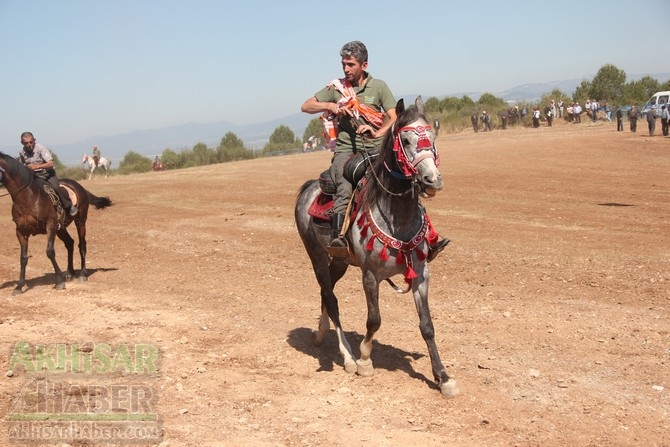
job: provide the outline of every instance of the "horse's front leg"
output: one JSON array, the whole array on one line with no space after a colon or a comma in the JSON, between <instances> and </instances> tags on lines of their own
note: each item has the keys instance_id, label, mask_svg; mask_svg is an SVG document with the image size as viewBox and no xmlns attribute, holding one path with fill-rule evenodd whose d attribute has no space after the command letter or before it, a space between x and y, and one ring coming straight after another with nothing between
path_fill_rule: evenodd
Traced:
<instances>
[{"instance_id":1,"label":"horse's front leg","mask_svg":"<svg viewBox=\"0 0 670 447\"><path fill-rule=\"evenodd\" d=\"M54 244L56 235L54 231L49 231L48 234L46 254L50 260L54 269L55 274L56 278L56 283L55 288L59 290L65 289L65 278L57 263Z\"/></svg>"},{"instance_id":2,"label":"horse's front leg","mask_svg":"<svg viewBox=\"0 0 670 447\"><path fill-rule=\"evenodd\" d=\"M25 280L26 268L28 260L28 242L29 236L21 233L17 229L16 233L20 246L20 271L19 280L13 292L13 295L17 295L22 294L22 289L25 284Z\"/></svg>"},{"instance_id":3,"label":"horse's front leg","mask_svg":"<svg viewBox=\"0 0 670 447\"><path fill-rule=\"evenodd\" d=\"M367 270L363 272L363 284L365 292L367 304L367 309L366 334L360 345L360 358L357 362L357 371L360 376L371 376L374 371L373 365L371 360L372 344L375 334L381 326L381 316L379 308L379 283L372 271Z\"/></svg>"},{"instance_id":4,"label":"horse's front leg","mask_svg":"<svg viewBox=\"0 0 670 447\"><path fill-rule=\"evenodd\" d=\"M72 238L69 234L66 228L64 226L57 234L59 238L64 244L66 248L67 252L68 265L67 269L65 273L65 280L70 280L75 274L73 263L74 240Z\"/></svg>"},{"instance_id":5,"label":"horse's front leg","mask_svg":"<svg viewBox=\"0 0 670 447\"><path fill-rule=\"evenodd\" d=\"M419 317L419 325L422 336L427 346L431 363L434 378L443 395L449 397L458 394L458 389L455 380L449 377L442 363L435 341L435 333L428 302L429 278L428 270L426 268L423 282L418 278L414 280L413 294L416 307Z\"/></svg>"}]
</instances>

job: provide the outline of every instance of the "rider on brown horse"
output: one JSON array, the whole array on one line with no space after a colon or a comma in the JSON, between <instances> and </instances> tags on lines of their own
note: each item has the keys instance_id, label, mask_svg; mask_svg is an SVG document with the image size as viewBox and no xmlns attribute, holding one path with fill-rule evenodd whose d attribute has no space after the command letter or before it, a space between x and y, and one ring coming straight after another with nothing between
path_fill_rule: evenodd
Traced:
<instances>
[{"instance_id":1,"label":"rider on brown horse","mask_svg":"<svg viewBox=\"0 0 670 447\"><path fill-rule=\"evenodd\" d=\"M48 182L60 198L64 208L69 211L70 216L76 216L78 212L77 206L72 203L68 194L60 187L58 178L55 171L55 166L51 152L45 146L36 143L36 140L31 132L24 132L21 136L21 140L22 148L19 153L19 160L31 170L35 176Z\"/></svg>"}]
</instances>

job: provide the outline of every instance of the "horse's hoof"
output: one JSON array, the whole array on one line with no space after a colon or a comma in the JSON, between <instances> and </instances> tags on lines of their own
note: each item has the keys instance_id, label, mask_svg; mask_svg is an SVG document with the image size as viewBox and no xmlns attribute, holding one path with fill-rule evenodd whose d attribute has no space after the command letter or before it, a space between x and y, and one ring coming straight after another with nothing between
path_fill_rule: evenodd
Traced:
<instances>
[{"instance_id":1,"label":"horse's hoof","mask_svg":"<svg viewBox=\"0 0 670 447\"><path fill-rule=\"evenodd\" d=\"M314 347L320 347L323 345L325 338L325 334L318 331L313 331L312 334L312 343Z\"/></svg>"},{"instance_id":2,"label":"horse's hoof","mask_svg":"<svg viewBox=\"0 0 670 447\"><path fill-rule=\"evenodd\" d=\"M56 290L64 290L66 287L65 283L59 283L61 284L56 284L55 287Z\"/></svg>"},{"instance_id":3,"label":"horse's hoof","mask_svg":"<svg viewBox=\"0 0 670 447\"><path fill-rule=\"evenodd\" d=\"M22 288L15 288L12 293L13 296L21 295L23 293Z\"/></svg>"},{"instance_id":4,"label":"horse's hoof","mask_svg":"<svg viewBox=\"0 0 670 447\"><path fill-rule=\"evenodd\" d=\"M346 373L351 374L355 373L357 370L357 365L355 361L350 361L352 362L345 362L344 365L344 369Z\"/></svg>"},{"instance_id":5,"label":"horse's hoof","mask_svg":"<svg viewBox=\"0 0 670 447\"><path fill-rule=\"evenodd\" d=\"M360 360L360 359L356 361L357 368L357 372L360 376L367 377L372 376L374 372L374 368L371 360L370 359L366 360Z\"/></svg>"},{"instance_id":6,"label":"horse's hoof","mask_svg":"<svg viewBox=\"0 0 670 447\"><path fill-rule=\"evenodd\" d=\"M79 282L87 282L87 277L83 275L81 276L79 276Z\"/></svg>"},{"instance_id":7,"label":"horse's hoof","mask_svg":"<svg viewBox=\"0 0 670 447\"><path fill-rule=\"evenodd\" d=\"M439 385L442 395L446 397L452 397L458 394L459 394L460 390L458 389L456 381L454 379L450 379L445 383L443 383Z\"/></svg>"}]
</instances>

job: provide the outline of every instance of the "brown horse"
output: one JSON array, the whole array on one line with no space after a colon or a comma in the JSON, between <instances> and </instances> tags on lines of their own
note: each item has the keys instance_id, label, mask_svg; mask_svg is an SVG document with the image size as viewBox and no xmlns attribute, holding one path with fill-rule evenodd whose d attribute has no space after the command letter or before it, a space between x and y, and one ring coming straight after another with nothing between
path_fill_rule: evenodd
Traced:
<instances>
[{"instance_id":1,"label":"brown horse","mask_svg":"<svg viewBox=\"0 0 670 447\"><path fill-rule=\"evenodd\" d=\"M67 226L74 220L78 233L81 262L80 281L87 281L86 261L86 222L89 205L93 204L98 209L111 206L111 200L106 197L98 197L92 194L75 181L68 179L60 179L60 184L69 192L74 204L78 205L79 213L73 218L64 211L56 193L47 182L35 177L29 169L11 156L0 152L0 181L6 188L13 201L12 214L16 227L16 234L21 248L20 261L20 277L13 294L21 294L25 281L25 273L28 260L28 240L31 235L47 234L47 245L46 254L54 268L56 279L56 289L64 289L66 281L75 275L73 264L74 241L67 230ZM62 240L68 252L68 267L65 273L61 271L56 260L54 242L56 235Z\"/></svg>"}]
</instances>

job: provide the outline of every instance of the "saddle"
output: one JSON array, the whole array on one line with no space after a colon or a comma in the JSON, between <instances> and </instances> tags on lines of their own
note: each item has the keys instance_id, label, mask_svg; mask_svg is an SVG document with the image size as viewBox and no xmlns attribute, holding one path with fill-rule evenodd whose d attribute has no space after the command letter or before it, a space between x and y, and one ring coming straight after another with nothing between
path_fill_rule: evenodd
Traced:
<instances>
[{"instance_id":1,"label":"saddle","mask_svg":"<svg viewBox=\"0 0 670 447\"><path fill-rule=\"evenodd\" d=\"M66 213L59 195L47 181L37 177L37 182L41 183L41 187L49 197L56 211L58 224L60 229L65 220ZM68 195L73 205L78 205L78 202L76 192L69 186L63 183L59 183L60 188L64 190Z\"/></svg>"},{"instance_id":2,"label":"saddle","mask_svg":"<svg viewBox=\"0 0 670 447\"><path fill-rule=\"evenodd\" d=\"M308 214L318 219L329 222L332 221L333 212L334 196L336 192L336 186L329 169L327 169L320 174L319 178L320 192L313 201L308 210ZM378 151L370 151L366 154L359 152L350 157L345 164L343 173L345 178L355 187L363 182L365 175L370 164L378 155ZM345 222L350 221L349 216L345 216ZM357 194L357 190L355 190L352 200ZM347 213L349 212L349 206Z\"/></svg>"}]
</instances>

